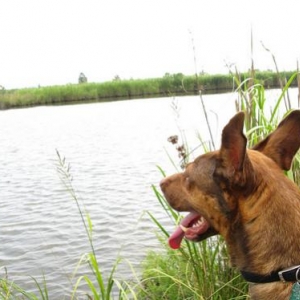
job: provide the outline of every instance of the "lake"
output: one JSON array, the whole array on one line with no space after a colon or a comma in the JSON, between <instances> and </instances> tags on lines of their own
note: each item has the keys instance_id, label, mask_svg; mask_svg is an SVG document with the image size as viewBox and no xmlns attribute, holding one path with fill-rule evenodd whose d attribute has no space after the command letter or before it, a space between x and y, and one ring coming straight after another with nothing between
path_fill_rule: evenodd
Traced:
<instances>
[{"instance_id":1,"label":"lake","mask_svg":"<svg viewBox=\"0 0 300 300\"><path fill-rule=\"evenodd\" d=\"M210 140L199 96L186 97L146 99L62 106L50 106L0 111L0 132L1 136L0 149L0 229L1 241L0 256L1 278L5 276L7 270L8 277L27 290L36 291L31 275L41 283L45 275L50 299L69 299L73 287L78 277L86 271L86 266L79 267L77 275L73 276L82 255L90 251L87 237L75 202L64 186L57 172L58 160L56 150L70 163L73 182L76 192L89 214L93 223L93 238L102 271L107 275L118 256L123 257L123 263L118 267L117 278L128 279L132 276L127 260L138 270L147 250L161 250L155 235L157 229L145 212L149 211L165 226L171 229L173 225L157 202L151 187L158 184L162 176L157 166L159 166L169 174L176 171L169 157L178 165L179 159L173 145L167 142L168 137L176 134L184 136L188 142L190 149L196 149L191 156L197 156L201 151L200 143L197 136L199 132L205 141ZM235 93L208 95L203 96L215 141L218 145L221 130L228 120L235 112Z\"/></svg>"}]
</instances>

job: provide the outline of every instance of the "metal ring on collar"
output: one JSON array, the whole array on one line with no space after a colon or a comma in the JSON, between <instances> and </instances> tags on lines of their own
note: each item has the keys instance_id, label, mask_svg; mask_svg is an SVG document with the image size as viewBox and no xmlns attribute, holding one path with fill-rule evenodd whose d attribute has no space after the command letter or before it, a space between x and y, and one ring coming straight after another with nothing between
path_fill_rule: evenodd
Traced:
<instances>
[{"instance_id":1,"label":"metal ring on collar","mask_svg":"<svg viewBox=\"0 0 300 300\"><path fill-rule=\"evenodd\" d=\"M299 267L296 272L295 276L298 283L300 282L300 267Z\"/></svg>"}]
</instances>

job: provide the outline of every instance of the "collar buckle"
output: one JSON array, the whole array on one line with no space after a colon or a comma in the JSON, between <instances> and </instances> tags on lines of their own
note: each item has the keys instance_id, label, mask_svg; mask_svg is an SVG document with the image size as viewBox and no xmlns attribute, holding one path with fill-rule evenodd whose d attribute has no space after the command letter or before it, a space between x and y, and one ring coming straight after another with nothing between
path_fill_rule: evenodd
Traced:
<instances>
[{"instance_id":1,"label":"collar buckle","mask_svg":"<svg viewBox=\"0 0 300 300\"><path fill-rule=\"evenodd\" d=\"M278 272L279 279L284 283L292 280L289 280L289 278L293 273L297 282L300 282L300 265L296 265L282 270Z\"/></svg>"}]
</instances>

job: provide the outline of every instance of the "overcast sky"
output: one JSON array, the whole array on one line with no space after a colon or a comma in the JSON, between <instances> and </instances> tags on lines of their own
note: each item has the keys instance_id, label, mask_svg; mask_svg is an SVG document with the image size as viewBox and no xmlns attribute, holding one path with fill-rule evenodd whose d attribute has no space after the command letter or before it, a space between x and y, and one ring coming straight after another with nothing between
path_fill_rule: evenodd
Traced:
<instances>
[{"instance_id":1,"label":"overcast sky","mask_svg":"<svg viewBox=\"0 0 300 300\"><path fill-rule=\"evenodd\" d=\"M280 71L296 69L296 62L300 58L299 17L299 0L293 0L205 0L39 0L0 0L0 84L6 88L14 88L76 83L80 72L84 73L90 82L100 82L110 80L117 74L122 79L160 77L167 73L183 73L187 75L193 74L195 69L192 39L194 41L198 72L203 71L210 73L229 73L226 64L236 64L239 70L243 71L249 68L251 60L250 34L253 27L254 55L255 67L262 70L275 68L271 55L262 47L261 42L275 54Z\"/></svg>"}]
</instances>

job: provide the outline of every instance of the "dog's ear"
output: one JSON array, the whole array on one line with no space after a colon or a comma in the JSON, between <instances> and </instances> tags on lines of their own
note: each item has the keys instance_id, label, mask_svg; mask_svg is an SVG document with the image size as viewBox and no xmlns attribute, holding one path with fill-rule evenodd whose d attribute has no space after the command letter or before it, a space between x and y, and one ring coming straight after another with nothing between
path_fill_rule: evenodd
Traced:
<instances>
[{"instance_id":1,"label":"dog's ear","mask_svg":"<svg viewBox=\"0 0 300 300\"><path fill-rule=\"evenodd\" d=\"M239 112L234 116L224 128L222 134L222 140L220 152L220 156L222 163L223 170L225 170L227 176L231 177L238 172L242 172L246 153L246 148L247 140L243 133L244 121L244 112Z\"/></svg>"},{"instance_id":2,"label":"dog's ear","mask_svg":"<svg viewBox=\"0 0 300 300\"><path fill-rule=\"evenodd\" d=\"M295 110L290 113L278 126L276 130L252 148L253 149L261 152L275 161L279 165L282 170L289 170L291 166L293 158L300 146L300 110Z\"/></svg>"}]
</instances>

